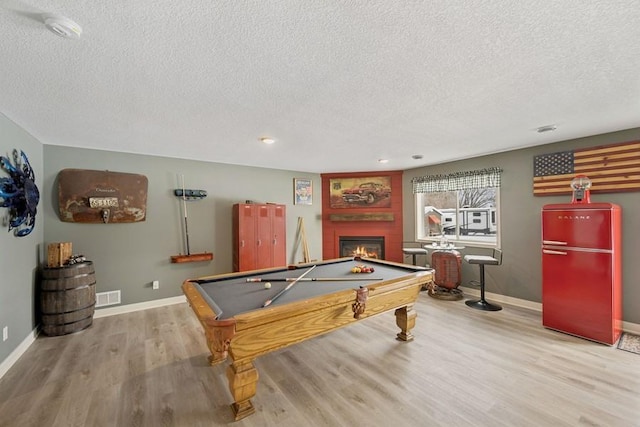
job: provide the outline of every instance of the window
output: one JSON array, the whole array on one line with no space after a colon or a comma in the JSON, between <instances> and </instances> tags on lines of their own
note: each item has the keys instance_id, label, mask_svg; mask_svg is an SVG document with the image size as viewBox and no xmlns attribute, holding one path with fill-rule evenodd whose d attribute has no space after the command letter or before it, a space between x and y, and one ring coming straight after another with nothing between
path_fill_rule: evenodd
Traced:
<instances>
[{"instance_id":1,"label":"window","mask_svg":"<svg viewBox=\"0 0 640 427\"><path fill-rule=\"evenodd\" d=\"M456 243L477 246L499 246L499 193L501 168L491 168L477 171L462 172L446 175L436 175L413 178L412 183L415 196L416 216L416 240L430 242L439 241L443 238Z\"/></svg>"}]
</instances>

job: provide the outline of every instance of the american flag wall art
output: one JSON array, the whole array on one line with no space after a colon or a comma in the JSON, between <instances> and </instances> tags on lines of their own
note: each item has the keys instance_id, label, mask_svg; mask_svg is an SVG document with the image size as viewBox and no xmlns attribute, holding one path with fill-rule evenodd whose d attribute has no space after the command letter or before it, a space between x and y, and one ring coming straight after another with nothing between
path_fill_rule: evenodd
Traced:
<instances>
[{"instance_id":1,"label":"american flag wall art","mask_svg":"<svg viewBox=\"0 0 640 427\"><path fill-rule=\"evenodd\" d=\"M533 182L533 194L537 196L571 194L570 182L577 175L586 175L592 182L591 193L601 193L631 191L640 191L640 141L632 141L623 143L554 153L535 156L533 162L534 175Z\"/></svg>"}]
</instances>

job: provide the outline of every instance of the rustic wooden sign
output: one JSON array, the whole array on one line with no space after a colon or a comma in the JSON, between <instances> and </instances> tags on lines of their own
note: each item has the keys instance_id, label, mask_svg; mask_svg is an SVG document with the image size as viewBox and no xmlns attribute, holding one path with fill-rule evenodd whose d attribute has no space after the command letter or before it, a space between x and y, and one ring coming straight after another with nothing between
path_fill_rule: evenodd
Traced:
<instances>
[{"instance_id":1,"label":"rustic wooden sign","mask_svg":"<svg viewBox=\"0 0 640 427\"><path fill-rule=\"evenodd\" d=\"M58 189L59 213L61 221L68 222L99 223L124 223L145 221L146 217L146 206L148 181L145 175L107 171L76 169L64 169L58 173Z\"/></svg>"},{"instance_id":2,"label":"rustic wooden sign","mask_svg":"<svg viewBox=\"0 0 640 427\"><path fill-rule=\"evenodd\" d=\"M572 194L570 183L577 174L586 175L592 182L591 193L606 193L632 191L640 191L640 141L628 142L534 156L534 167L533 190L534 196L546 196L566 194Z\"/></svg>"}]
</instances>

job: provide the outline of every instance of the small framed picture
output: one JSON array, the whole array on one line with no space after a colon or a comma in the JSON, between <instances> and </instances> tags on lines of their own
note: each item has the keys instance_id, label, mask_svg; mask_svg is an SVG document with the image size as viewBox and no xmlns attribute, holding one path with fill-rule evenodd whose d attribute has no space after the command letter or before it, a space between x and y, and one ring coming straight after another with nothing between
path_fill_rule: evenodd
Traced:
<instances>
[{"instance_id":1,"label":"small framed picture","mask_svg":"<svg viewBox=\"0 0 640 427\"><path fill-rule=\"evenodd\" d=\"M294 204L299 205L312 205L312 199L313 195L312 186L312 182L310 179L306 179L294 178Z\"/></svg>"}]
</instances>

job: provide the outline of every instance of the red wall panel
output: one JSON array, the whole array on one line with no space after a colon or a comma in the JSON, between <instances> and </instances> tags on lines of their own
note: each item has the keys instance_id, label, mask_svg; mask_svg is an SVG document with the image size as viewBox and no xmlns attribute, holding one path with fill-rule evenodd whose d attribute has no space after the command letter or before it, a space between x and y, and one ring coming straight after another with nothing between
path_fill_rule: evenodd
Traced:
<instances>
[{"instance_id":1,"label":"red wall panel","mask_svg":"<svg viewBox=\"0 0 640 427\"><path fill-rule=\"evenodd\" d=\"M403 240L402 195L402 171L385 171L383 172L368 172L346 173L322 174L322 199L323 243L323 259L331 259L339 257L339 236L385 236L385 260L397 262L403 262L402 244ZM366 178L369 177L390 177L391 191L389 207L378 207L364 203L351 203L348 208L331 208L330 180L343 178ZM331 220L331 215L353 216L354 220L344 221ZM385 220L374 220L383 216ZM392 216L393 220L386 220Z\"/></svg>"}]
</instances>

